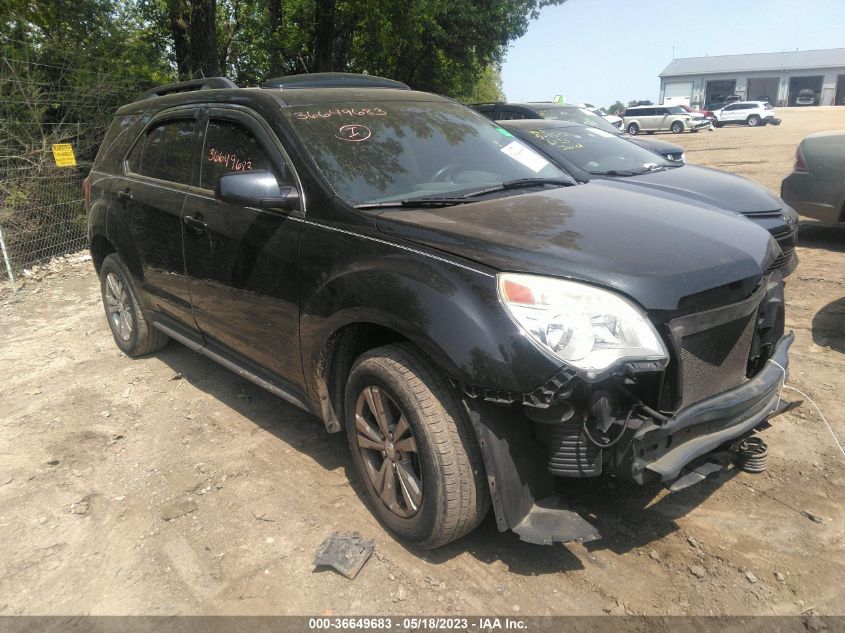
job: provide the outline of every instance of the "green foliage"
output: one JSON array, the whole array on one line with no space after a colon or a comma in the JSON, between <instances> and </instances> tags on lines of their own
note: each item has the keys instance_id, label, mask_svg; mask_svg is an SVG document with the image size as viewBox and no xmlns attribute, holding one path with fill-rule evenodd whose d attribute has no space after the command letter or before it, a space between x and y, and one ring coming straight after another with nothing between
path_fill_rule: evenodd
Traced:
<instances>
[{"instance_id":1,"label":"green foliage","mask_svg":"<svg viewBox=\"0 0 845 633\"><path fill-rule=\"evenodd\" d=\"M330 70L368 73L398 79L416 88L471 100L502 98L498 71L509 43L523 35L544 6L560 4L566 0L324 0L81 0L68 3L53 0L4 0L10 9L0 28L0 41L5 47L24 46L36 51L40 60L72 65L76 71L119 71L121 79L135 83L136 90L200 74L193 59L190 24L195 12L210 6L215 9L217 50L220 70L240 85L258 85L272 75Z\"/></svg>"},{"instance_id":2,"label":"green foliage","mask_svg":"<svg viewBox=\"0 0 845 633\"><path fill-rule=\"evenodd\" d=\"M616 102L607 108L608 114L615 115L620 115L626 109L626 105L618 100Z\"/></svg>"}]
</instances>

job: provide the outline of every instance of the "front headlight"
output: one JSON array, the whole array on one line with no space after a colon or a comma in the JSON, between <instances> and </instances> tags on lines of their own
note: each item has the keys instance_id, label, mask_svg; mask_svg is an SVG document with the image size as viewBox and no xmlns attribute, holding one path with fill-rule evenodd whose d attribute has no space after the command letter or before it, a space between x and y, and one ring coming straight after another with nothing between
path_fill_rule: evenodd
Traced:
<instances>
[{"instance_id":1,"label":"front headlight","mask_svg":"<svg viewBox=\"0 0 845 633\"><path fill-rule=\"evenodd\" d=\"M682 152L681 155L680 153L676 159L677 162L685 163L685 153Z\"/></svg>"},{"instance_id":2,"label":"front headlight","mask_svg":"<svg viewBox=\"0 0 845 633\"><path fill-rule=\"evenodd\" d=\"M512 318L535 342L561 360L578 369L585 371L588 378L593 378L599 373L625 360L668 361L668 352L652 324L636 306L617 294L592 286L572 281L521 274L504 273L498 276L498 290L500 300Z\"/></svg>"}]
</instances>

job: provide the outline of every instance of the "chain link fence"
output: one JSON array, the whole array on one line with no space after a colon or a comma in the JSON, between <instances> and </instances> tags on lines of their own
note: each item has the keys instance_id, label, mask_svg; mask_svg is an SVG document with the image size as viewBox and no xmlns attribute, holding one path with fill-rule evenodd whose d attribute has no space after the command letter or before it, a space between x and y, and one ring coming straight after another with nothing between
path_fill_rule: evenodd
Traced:
<instances>
[{"instance_id":1,"label":"chain link fence","mask_svg":"<svg viewBox=\"0 0 845 633\"><path fill-rule=\"evenodd\" d=\"M47 60L42 53L20 42L5 42L0 50L0 224L4 261L0 263L0 280L11 276L12 287L21 270L47 258L79 250L87 246L86 223L82 185L115 109L139 91L134 86L114 74L78 67L79 52L71 52L57 57L54 50ZM71 144L76 160L76 166L57 166L53 151L53 144Z\"/></svg>"}]
</instances>

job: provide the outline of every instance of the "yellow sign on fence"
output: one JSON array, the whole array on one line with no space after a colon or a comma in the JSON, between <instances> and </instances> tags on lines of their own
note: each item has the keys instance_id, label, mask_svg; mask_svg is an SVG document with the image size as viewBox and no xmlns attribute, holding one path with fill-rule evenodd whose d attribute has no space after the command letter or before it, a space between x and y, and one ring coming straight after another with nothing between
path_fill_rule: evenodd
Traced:
<instances>
[{"instance_id":1,"label":"yellow sign on fence","mask_svg":"<svg viewBox=\"0 0 845 633\"><path fill-rule=\"evenodd\" d=\"M76 166L76 161L72 146L70 143L63 143L61 144L52 144L52 150L57 167L63 167Z\"/></svg>"}]
</instances>

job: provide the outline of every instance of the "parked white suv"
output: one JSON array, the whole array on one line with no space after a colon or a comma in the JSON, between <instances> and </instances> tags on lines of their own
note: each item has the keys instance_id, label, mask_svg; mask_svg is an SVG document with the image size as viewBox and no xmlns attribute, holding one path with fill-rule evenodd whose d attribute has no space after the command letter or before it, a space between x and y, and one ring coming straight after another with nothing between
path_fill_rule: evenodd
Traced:
<instances>
[{"instance_id":1,"label":"parked white suv","mask_svg":"<svg viewBox=\"0 0 845 633\"><path fill-rule=\"evenodd\" d=\"M696 120L679 106L639 106L627 108L623 115L625 130L631 135L635 135L641 132L652 133L658 131L670 131L674 133L681 133L685 131L696 132L701 129L709 126L709 123L702 120Z\"/></svg>"},{"instance_id":2,"label":"parked white suv","mask_svg":"<svg viewBox=\"0 0 845 633\"><path fill-rule=\"evenodd\" d=\"M776 118L774 109L769 103L762 101L747 101L732 103L718 110L713 111L716 127L720 127L727 124L741 124L753 127L771 123L776 125L780 123L780 119Z\"/></svg>"}]
</instances>

